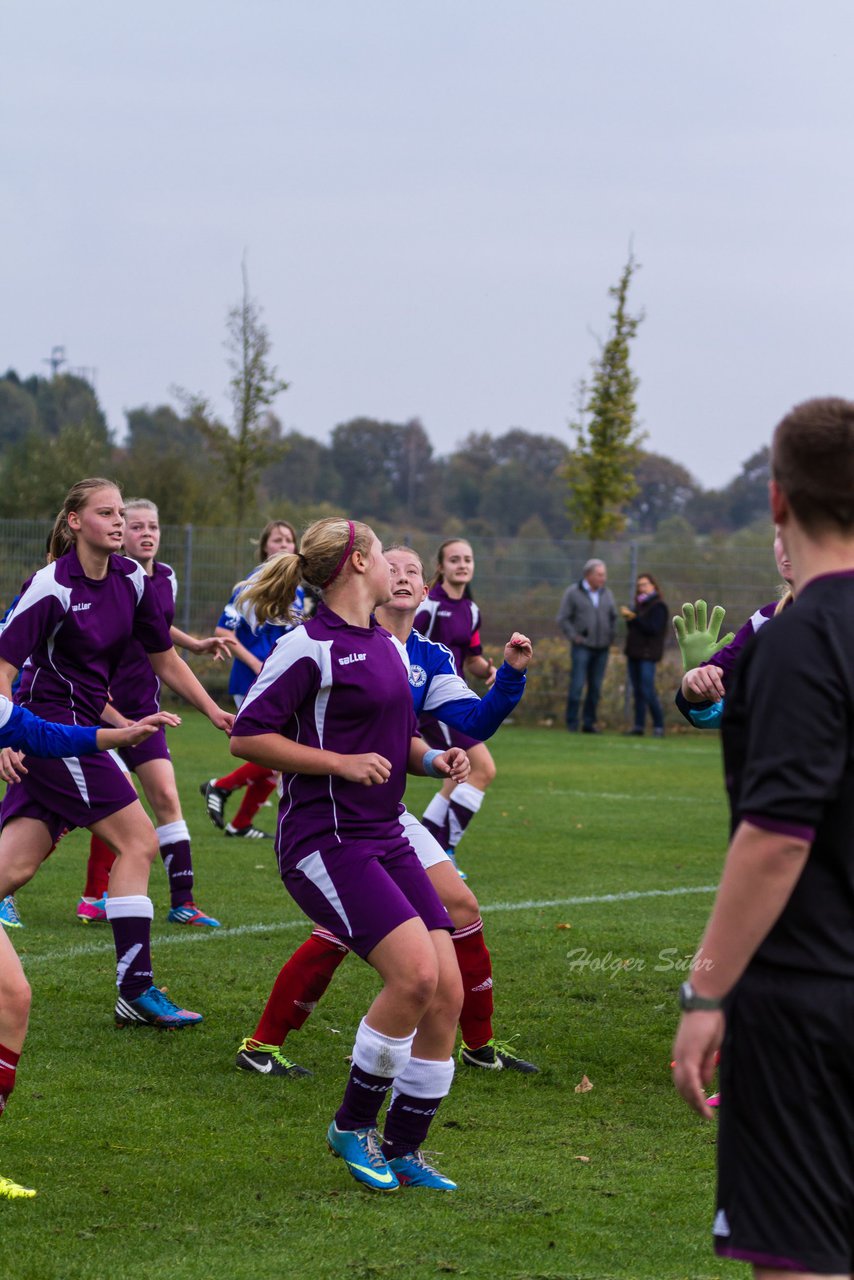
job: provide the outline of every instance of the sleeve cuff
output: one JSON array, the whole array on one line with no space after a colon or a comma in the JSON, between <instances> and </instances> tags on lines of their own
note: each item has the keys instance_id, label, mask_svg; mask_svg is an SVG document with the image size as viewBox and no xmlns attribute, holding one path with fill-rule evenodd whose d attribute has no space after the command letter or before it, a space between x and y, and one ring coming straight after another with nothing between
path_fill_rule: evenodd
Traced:
<instances>
[{"instance_id":1,"label":"sleeve cuff","mask_svg":"<svg viewBox=\"0 0 854 1280\"><path fill-rule=\"evenodd\" d=\"M802 840L811 844L815 837L815 831L813 827L766 816L749 813L743 813L740 818L761 830Z\"/></svg>"}]
</instances>

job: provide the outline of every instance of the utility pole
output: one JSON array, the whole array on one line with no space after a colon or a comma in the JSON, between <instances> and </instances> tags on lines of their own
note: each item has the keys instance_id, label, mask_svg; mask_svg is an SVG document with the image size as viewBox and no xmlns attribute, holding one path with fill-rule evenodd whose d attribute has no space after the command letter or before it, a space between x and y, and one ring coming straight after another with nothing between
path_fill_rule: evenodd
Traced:
<instances>
[{"instance_id":1,"label":"utility pole","mask_svg":"<svg viewBox=\"0 0 854 1280\"><path fill-rule=\"evenodd\" d=\"M42 363L48 364L51 369L51 377L56 378L61 366L67 363L65 352L65 347L62 345L54 345L51 349L51 355L47 358L43 358Z\"/></svg>"}]
</instances>

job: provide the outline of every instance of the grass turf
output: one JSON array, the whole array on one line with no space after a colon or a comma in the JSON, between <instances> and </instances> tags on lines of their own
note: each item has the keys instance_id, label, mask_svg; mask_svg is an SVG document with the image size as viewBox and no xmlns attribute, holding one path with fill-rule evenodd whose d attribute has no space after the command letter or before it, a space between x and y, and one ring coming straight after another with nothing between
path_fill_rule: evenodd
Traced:
<instances>
[{"instance_id":1,"label":"grass turf","mask_svg":"<svg viewBox=\"0 0 854 1280\"><path fill-rule=\"evenodd\" d=\"M13 934L34 989L33 1015L15 1094L0 1127L0 1172L40 1191L34 1202L0 1202L0 1273L9 1280L205 1280L266 1274L322 1280L379 1280L387 1276L500 1276L509 1280L704 1280L743 1273L710 1253L715 1130L690 1113L671 1088L668 1065L678 981L707 916L727 839L717 742L694 734L643 740L505 727L493 742L499 775L459 854L483 909L495 973L496 1031L543 1068L535 1077L461 1069L428 1139L439 1166L461 1184L453 1195L405 1190L386 1198L363 1190L325 1152L324 1133L342 1092L354 1030L377 985L372 971L352 957L341 967L323 1003L286 1051L316 1075L297 1081L248 1076L233 1067L238 1042L251 1031L279 966L308 930L277 878L270 842L227 841L205 817L197 784L228 764L221 740L192 712L171 740L194 847L198 902L224 922L215 934L165 924L168 896L162 866L153 869L155 975L176 1000L205 1013L204 1026L175 1034L112 1027L114 957L108 928L79 925L74 916L88 844L83 832L70 835L18 900L26 928ZM407 801L419 813L436 784L414 780ZM585 1074L594 1088L574 1092ZM272 831L273 810L258 817Z\"/></svg>"}]
</instances>

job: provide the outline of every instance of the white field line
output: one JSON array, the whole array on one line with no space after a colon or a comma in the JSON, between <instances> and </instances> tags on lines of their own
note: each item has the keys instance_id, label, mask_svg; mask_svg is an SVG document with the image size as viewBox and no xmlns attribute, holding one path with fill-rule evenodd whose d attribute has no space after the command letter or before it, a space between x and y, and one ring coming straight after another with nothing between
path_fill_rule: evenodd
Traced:
<instances>
[{"instance_id":1,"label":"white field line","mask_svg":"<svg viewBox=\"0 0 854 1280\"><path fill-rule=\"evenodd\" d=\"M556 899L498 903L481 905L481 913L525 911L570 906L605 904L663 897L675 897L716 892L717 886L711 885L640 891L627 891L602 895L576 896ZM310 928L307 920L302 919L263 924L259 923L212 930L172 933L152 938L152 948L156 950L168 946L210 943L246 936L300 930L307 934ZM114 955L113 940L99 942L86 943L33 955L23 954L20 958L25 968L94 955Z\"/></svg>"}]
</instances>

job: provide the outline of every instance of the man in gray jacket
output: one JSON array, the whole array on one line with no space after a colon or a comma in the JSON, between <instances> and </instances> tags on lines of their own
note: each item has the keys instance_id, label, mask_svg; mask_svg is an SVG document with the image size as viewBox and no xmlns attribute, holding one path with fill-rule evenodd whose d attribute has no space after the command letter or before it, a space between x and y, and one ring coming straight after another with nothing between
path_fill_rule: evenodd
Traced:
<instances>
[{"instance_id":1,"label":"man in gray jacket","mask_svg":"<svg viewBox=\"0 0 854 1280\"><path fill-rule=\"evenodd\" d=\"M596 714L610 646L614 640L617 612L613 595L606 585L607 571L604 562L599 559L590 559L584 566L581 580L566 589L556 621L571 644L571 669L566 714L567 729L571 732L578 732L582 693L586 687L582 718L583 733L596 733Z\"/></svg>"}]
</instances>

